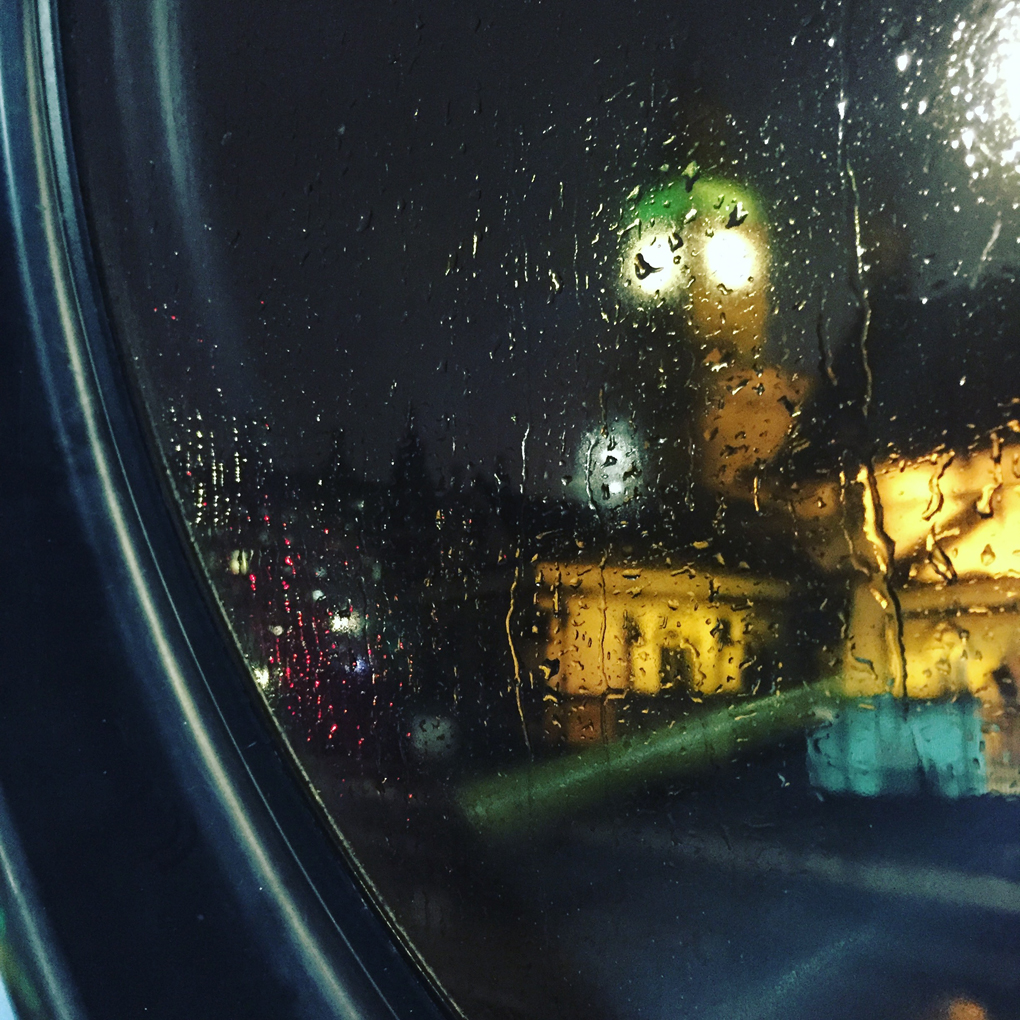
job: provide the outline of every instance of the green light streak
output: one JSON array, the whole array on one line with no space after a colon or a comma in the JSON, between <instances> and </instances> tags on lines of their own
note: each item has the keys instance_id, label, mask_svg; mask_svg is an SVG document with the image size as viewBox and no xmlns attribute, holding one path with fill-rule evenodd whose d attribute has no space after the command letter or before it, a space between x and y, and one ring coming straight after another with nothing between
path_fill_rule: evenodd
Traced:
<instances>
[{"instance_id":1,"label":"green light streak","mask_svg":"<svg viewBox=\"0 0 1020 1020\"><path fill-rule=\"evenodd\" d=\"M830 718L841 696L837 681L824 681L774 695L731 703L649 733L626 737L617 742L596 744L558 759L525 766L469 782L458 794L458 803L473 827L488 835L508 835L523 828L533 830L649 782L671 781L731 762L736 757Z\"/></svg>"},{"instance_id":2,"label":"green light streak","mask_svg":"<svg viewBox=\"0 0 1020 1020\"><path fill-rule=\"evenodd\" d=\"M761 201L750 188L725 179L707 176L682 176L676 179L634 190L638 193L626 203L623 223L639 221L641 230L657 227L664 229L683 227L695 209L698 220L709 220L712 226L725 226L738 204L749 218L756 220L761 216Z\"/></svg>"}]
</instances>

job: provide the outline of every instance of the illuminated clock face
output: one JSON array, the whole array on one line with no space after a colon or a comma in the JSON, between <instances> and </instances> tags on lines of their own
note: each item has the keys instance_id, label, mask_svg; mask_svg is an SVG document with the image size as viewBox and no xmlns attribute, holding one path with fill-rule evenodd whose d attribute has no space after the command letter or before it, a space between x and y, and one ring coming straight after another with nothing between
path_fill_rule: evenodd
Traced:
<instances>
[{"instance_id":1,"label":"illuminated clock face","mask_svg":"<svg viewBox=\"0 0 1020 1020\"><path fill-rule=\"evenodd\" d=\"M701 175L692 164L678 177L632 192L623 214L620 281L621 289L634 303L686 311L696 333L729 346L747 348L759 343L764 324L768 261L768 236L761 201L749 188L725 179Z\"/></svg>"}]
</instances>

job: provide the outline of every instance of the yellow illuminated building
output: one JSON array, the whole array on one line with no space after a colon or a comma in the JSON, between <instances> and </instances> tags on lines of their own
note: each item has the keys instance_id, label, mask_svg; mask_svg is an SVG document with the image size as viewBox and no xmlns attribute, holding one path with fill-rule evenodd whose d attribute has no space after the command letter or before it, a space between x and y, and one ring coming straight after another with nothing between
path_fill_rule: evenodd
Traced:
<instances>
[{"instance_id":1,"label":"yellow illuminated building","mask_svg":"<svg viewBox=\"0 0 1020 1020\"><path fill-rule=\"evenodd\" d=\"M1020 664L1020 436L1006 428L965 451L942 449L917 459L891 458L875 467L872 478L877 510L875 544L884 542L890 558L883 565L861 553L866 542L854 537L865 531L858 500L846 496L854 483L860 490L863 480L841 486L832 480L802 490L792 505L799 519L811 525L807 545L821 565L832 572L850 566L854 580L843 661L846 692L854 697L891 692L926 700L969 691L991 708L1003 703L1001 678L1017 676Z\"/></svg>"},{"instance_id":2,"label":"yellow illuminated building","mask_svg":"<svg viewBox=\"0 0 1020 1020\"><path fill-rule=\"evenodd\" d=\"M990 787L1006 789L1020 777L1010 763L1020 652L1020 424L1015 420L962 451L940 447L912 460L896 456L813 480L794 480L775 470L776 457L788 447L801 406L810 393L811 379L758 362L767 315L769 240L760 202L750 188L700 176L692 164L679 181L630 195L632 222L621 234L622 285L639 304L684 317L689 337L701 351L690 385L697 393L694 466L702 484L719 496L769 511L769 527L787 527L789 540L809 554L832 583L834 613L840 588L848 593L837 687L849 704L888 694L931 703L968 694L980 702ZM546 721L571 743L614 736L615 717L606 704L621 697L650 698L674 689L697 701L720 695L748 694L748 665L771 644L780 650L794 594L788 579L731 571L708 562L680 569L641 563L632 566L546 563L536 566L540 658L551 705ZM1008 766L997 779L993 765Z\"/></svg>"},{"instance_id":3,"label":"yellow illuminated building","mask_svg":"<svg viewBox=\"0 0 1020 1020\"><path fill-rule=\"evenodd\" d=\"M538 566L536 603L549 623L543 648L549 688L574 703L573 711L554 713L572 743L611 733L613 726L599 716L601 702L630 695L651 697L671 688L691 694L695 700L746 690L745 673L759 649L775 641L780 607L789 594L788 584L743 573L719 571L710 574L687 567L682 569L586 565L543 564Z\"/></svg>"}]
</instances>

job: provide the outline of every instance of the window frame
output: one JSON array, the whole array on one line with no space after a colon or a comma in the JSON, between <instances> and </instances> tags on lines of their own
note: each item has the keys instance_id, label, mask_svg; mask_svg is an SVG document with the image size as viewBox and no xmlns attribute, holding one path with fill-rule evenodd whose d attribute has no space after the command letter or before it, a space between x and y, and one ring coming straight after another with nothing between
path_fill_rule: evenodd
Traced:
<instances>
[{"instance_id":1,"label":"window frame","mask_svg":"<svg viewBox=\"0 0 1020 1020\"><path fill-rule=\"evenodd\" d=\"M354 1018L441 1017L440 997L403 950L342 858L254 699L240 660L203 589L173 513L105 313L76 177L56 11L52 0L13 0L0 6L0 138L11 269L30 348L35 356L48 419L63 452L69 493L101 569L107 612L131 658L133 679L142 688L149 715L137 721L173 760L175 782L204 823L224 873L231 875L249 920L257 919L265 952L284 957L291 985L300 990L305 1012ZM69 933L56 931L56 944Z\"/></svg>"}]
</instances>

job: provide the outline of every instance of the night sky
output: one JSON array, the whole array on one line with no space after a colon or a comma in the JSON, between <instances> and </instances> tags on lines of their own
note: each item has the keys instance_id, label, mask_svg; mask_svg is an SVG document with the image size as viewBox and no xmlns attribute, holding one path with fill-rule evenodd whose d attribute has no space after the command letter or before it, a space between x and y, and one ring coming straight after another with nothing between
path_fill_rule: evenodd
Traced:
<instances>
[{"instance_id":1,"label":"night sky","mask_svg":"<svg viewBox=\"0 0 1020 1020\"><path fill-rule=\"evenodd\" d=\"M694 344L675 310L641 308L621 289L620 240L629 192L675 177L693 157L708 172L748 184L761 196L770 235L770 319L756 356L815 379L823 357L857 357L860 318L855 201L864 284L921 310L930 297L960 306L982 282L1016 263L1020 176L1000 170L973 181L956 140L966 111L947 92L954 20L967 5L915 5L707 2L597 5L573 1L506 8L459 2L440 5L303 3L153 7L151 18L128 11L100 30L128 69L133 33L155 38L154 67L121 71L110 92L79 100L79 146L96 207L121 218L111 180L130 194L131 217L109 249L128 266L111 287L158 424L171 404L268 425L266 454L285 469L315 469L341 433L349 462L371 477L385 477L411 409L437 475L463 464L520 473L523 448L533 492L559 492L594 428L641 417L651 402L664 401L681 417ZM924 353L925 337L901 336L897 325L872 322L872 344ZM87 127L106 116L120 127L116 146L95 144ZM653 438L676 443L679 426Z\"/></svg>"}]
</instances>

